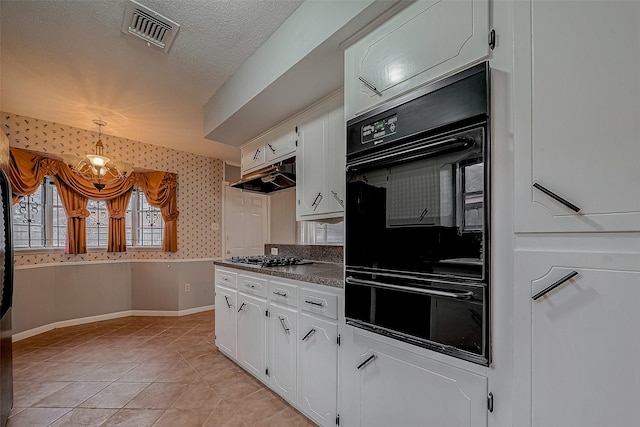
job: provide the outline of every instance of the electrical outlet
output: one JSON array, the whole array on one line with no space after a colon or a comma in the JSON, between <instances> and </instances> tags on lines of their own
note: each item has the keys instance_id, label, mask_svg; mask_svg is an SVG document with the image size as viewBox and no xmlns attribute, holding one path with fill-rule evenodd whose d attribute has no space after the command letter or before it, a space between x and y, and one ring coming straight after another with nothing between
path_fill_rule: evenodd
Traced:
<instances>
[{"instance_id":1,"label":"electrical outlet","mask_svg":"<svg viewBox=\"0 0 640 427\"><path fill-rule=\"evenodd\" d=\"M272 247L271 250L271 255L278 255L279 253L279 249L276 247Z\"/></svg>"},{"instance_id":2,"label":"electrical outlet","mask_svg":"<svg viewBox=\"0 0 640 427\"><path fill-rule=\"evenodd\" d=\"M186 292L190 292L191 288L191 284L187 283L186 283L184 287L185 291Z\"/></svg>"}]
</instances>

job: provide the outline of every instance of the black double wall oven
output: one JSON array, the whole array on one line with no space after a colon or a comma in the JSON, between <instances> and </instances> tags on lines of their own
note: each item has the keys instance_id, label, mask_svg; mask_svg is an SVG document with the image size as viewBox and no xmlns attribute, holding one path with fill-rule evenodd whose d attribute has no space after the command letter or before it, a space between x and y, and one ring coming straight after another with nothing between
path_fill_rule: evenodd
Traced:
<instances>
[{"instance_id":1,"label":"black double wall oven","mask_svg":"<svg viewBox=\"0 0 640 427\"><path fill-rule=\"evenodd\" d=\"M347 183L345 217L345 316L348 324L479 364L490 364L490 308L489 181L490 79L488 63L481 63L347 122Z\"/></svg>"}]
</instances>

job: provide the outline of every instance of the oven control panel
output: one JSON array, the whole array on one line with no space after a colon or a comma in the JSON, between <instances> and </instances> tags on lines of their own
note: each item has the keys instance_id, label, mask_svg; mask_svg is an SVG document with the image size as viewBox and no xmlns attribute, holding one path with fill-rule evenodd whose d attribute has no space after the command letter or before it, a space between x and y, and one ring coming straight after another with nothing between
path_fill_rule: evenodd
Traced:
<instances>
[{"instance_id":1,"label":"oven control panel","mask_svg":"<svg viewBox=\"0 0 640 427\"><path fill-rule=\"evenodd\" d=\"M397 114L392 114L394 115L376 121L370 124L363 125L361 128L361 143L364 144L373 143L375 145L380 142L382 142L385 137L395 134L397 131L397 124L398 118Z\"/></svg>"}]
</instances>

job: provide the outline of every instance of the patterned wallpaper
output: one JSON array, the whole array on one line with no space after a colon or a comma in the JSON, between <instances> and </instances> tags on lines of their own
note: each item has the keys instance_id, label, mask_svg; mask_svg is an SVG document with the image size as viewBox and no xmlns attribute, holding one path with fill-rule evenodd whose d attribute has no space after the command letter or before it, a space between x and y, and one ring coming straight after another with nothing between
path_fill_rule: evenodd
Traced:
<instances>
[{"instance_id":1,"label":"patterned wallpaper","mask_svg":"<svg viewBox=\"0 0 640 427\"><path fill-rule=\"evenodd\" d=\"M114 137L104 133L108 129L103 129L102 138L106 155L113 159L122 159L133 163L135 167L139 168L173 172L178 174L178 187L177 200L180 213L178 221L178 253L167 253L156 250L147 251L136 250L125 253L112 253L90 250L87 254L75 255L66 255L58 251L24 254L17 251L15 257L16 265L24 265L57 262L67 262L133 259L183 259L216 258L222 256L220 226L216 232L212 230L214 222L221 226L222 216L221 204L222 196L223 162L216 159L148 144L123 138ZM81 129L24 116L0 112L2 130L8 138L11 146L38 152L55 154L70 153L82 156L94 150L93 143L98 139L98 132Z\"/></svg>"}]
</instances>

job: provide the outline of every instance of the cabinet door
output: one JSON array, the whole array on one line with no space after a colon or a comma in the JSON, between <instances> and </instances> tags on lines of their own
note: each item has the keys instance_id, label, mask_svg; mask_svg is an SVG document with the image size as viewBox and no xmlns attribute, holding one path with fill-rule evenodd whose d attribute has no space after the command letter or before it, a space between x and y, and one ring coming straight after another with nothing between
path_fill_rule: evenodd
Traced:
<instances>
[{"instance_id":1,"label":"cabinet door","mask_svg":"<svg viewBox=\"0 0 640 427\"><path fill-rule=\"evenodd\" d=\"M337 357L338 353L337 338L338 324L301 313L299 317L298 348L298 407L315 421L322 426L335 426L337 410Z\"/></svg>"},{"instance_id":2,"label":"cabinet door","mask_svg":"<svg viewBox=\"0 0 640 427\"><path fill-rule=\"evenodd\" d=\"M345 408L350 418L344 421L351 425L367 427L406 426L417 427L421 426L456 427L470 426L479 427L487 426L487 378L422 356L361 334L354 329L353 343L355 347L344 360L343 375L350 378L355 389L343 391L354 394L357 398L351 398L353 408Z\"/></svg>"},{"instance_id":3,"label":"cabinet door","mask_svg":"<svg viewBox=\"0 0 640 427\"><path fill-rule=\"evenodd\" d=\"M301 117L298 128L299 134L299 144L297 154L297 220L321 219L339 217L344 216L345 173L346 151L346 125L344 119L343 99L341 91L314 107Z\"/></svg>"},{"instance_id":4,"label":"cabinet door","mask_svg":"<svg viewBox=\"0 0 640 427\"><path fill-rule=\"evenodd\" d=\"M237 291L218 286L215 286L215 342L219 349L234 359L236 358L236 309Z\"/></svg>"},{"instance_id":5,"label":"cabinet door","mask_svg":"<svg viewBox=\"0 0 640 427\"><path fill-rule=\"evenodd\" d=\"M266 151L263 138L259 138L250 144L241 149L241 173L244 174L264 166L266 161Z\"/></svg>"},{"instance_id":6,"label":"cabinet door","mask_svg":"<svg viewBox=\"0 0 640 427\"><path fill-rule=\"evenodd\" d=\"M327 144L327 169L326 173L327 191L327 205L322 209L327 213L334 214L325 216L344 216L344 210L345 191L346 177L345 173L346 165L346 123L344 117L344 105L342 99L338 99L339 104L335 102L328 112L329 118L328 122L329 128L330 143Z\"/></svg>"},{"instance_id":7,"label":"cabinet door","mask_svg":"<svg viewBox=\"0 0 640 427\"><path fill-rule=\"evenodd\" d=\"M640 146L638 142L640 107L640 2L606 2L534 1L530 4L516 4L516 21L514 25L514 39L517 50L523 53L514 64L515 93L516 231L525 232L550 231L640 231ZM534 186L538 184L579 208L579 212Z\"/></svg>"},{"instance_id":8,"label":"cabinet door","mask_svg":"<svg viewBox=\"0 0 640 427\"><path fill-rule=\"evenodd\" d=\"M531 426L577 426L584 427L637 425L639 417L638 400L640 393L640 367L638 360L640 345L636 330L640 322L638 303L640 299L640 255L522 251L516 253L516 271L518 295L530 305L530 335L521 327L527 326L527 319L523 318L523 325L516 324L517 334L525 345L530 345L530 365L522 364L518 368L518 375L523 381L529 374L531 399L525 394L520 395L523 402L531 402ZM527 353L516 351L515 360L519 364L526 359ZM552 289L535 301L531 298L546 289ZM521 305L515 309L524 314L526 306Z\"/></svg>"},{"instance_id":9,"label":"cabinet door","mask_svg":"<svg viewBox=\"0 0 640 427\"><path fill-rule=\"evenodd\" d=\"M345 72L346 118L350 119L375 106L405 92L459 70L488 57L490 52L488 41L489 25L489 2L485 0L421 0L404 9L357 42L345 50Z\"/></svg>"},{"instance_id":10,"label":"cabinet door","mask_svg":"<svg viewBox=\"0 0 640 427\"><path fill-rule=\"evenodd\" d=\"M328 119L325 108L317 108L301 117L298 127L299 131L299 143L296 164L296 173L297 213L298 217L315 214L328 197L325 191L324 171L327 165L325 158L325 145L328 138Z\"/></svg>"},{"instance_id":11,"label":"cabinet door","mask_svg":"<svg viewBox=\"0 0 640 427\"><path fill-rule=\"evenodd\" d=\"M269 321L269 360L268 362L270 387L288 401L295 405L297 396L296 393L296 364L297 344L296 340L297 334L297 312L293 309L270 305L269 310L270 314Z\"/></svg>"},{"instance_id":12,"label":"cabinet door","mask_svg":"<svg viewBox=\"0 0 640 427\"><path fill-rule=\"evenodd\" d=\"M260 379L265 379L266 359L266 300L246 295L242 293L238 293L237 330L237 361L248 371Z\"/></svg>"},{"instance_id":13,"label":"cabinet door","mask_svg":"<svg viewBox=\"0 0 640 427\"><path fill-rule=\"evenodd\" d=\"M265 141L266 162L269 164L278 160L284 159L293 156L296 150L297 136L295 129L295 125L292 123L286 123L283 125L278 127L272 132L270 132L268 137Z\"/></svg>"}]
</instances>

